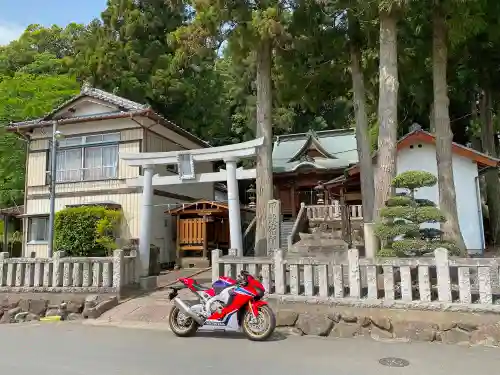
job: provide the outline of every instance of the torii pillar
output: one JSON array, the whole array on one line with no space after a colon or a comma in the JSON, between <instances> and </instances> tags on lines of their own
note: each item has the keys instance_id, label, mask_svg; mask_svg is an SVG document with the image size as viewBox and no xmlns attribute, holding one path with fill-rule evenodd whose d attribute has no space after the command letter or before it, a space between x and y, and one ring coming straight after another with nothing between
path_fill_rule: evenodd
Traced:
<instances>
[{"instance_id":1,"label":"torii pillar","mask_svg":"<svg viewBox=\"0 0 500 375\"><path fill-rule=\"evenodd\" d=\"M153 197L154 193L153 186L153 181L154 167L151 165L147 165L143 167L144 175L142 193L142 208L140 218L139 247L140 265L141 263L140 275L144 277L149 275L151 236L151 231L153 216Z\"/></svg>"},{"instance_id":2,"label":"torii pillar","mask_svg":"<svg viewBox=\"0 0 500 375\"><path fill-rule=\"evenodd\" d=\"M237 250L237 256L243 256L243 242L242 237L241 214L239 195L238 183L236 171L237 171L237 158L231 157L225 159L227 175L228 208L230 232L230 248Z\"/></svg>"}]
</instances>

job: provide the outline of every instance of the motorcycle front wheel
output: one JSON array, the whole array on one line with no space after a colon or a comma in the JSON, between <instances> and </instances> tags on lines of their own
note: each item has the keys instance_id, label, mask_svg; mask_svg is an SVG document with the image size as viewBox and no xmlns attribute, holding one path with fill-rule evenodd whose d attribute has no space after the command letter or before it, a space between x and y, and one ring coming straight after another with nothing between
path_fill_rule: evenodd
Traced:
<instances>
[{"instance_id":1,"label":"motorcycle front wheel","mask_svg":"<svg viewBox=\"0 0 500 375\"><path fill-rule=\"evenodd\" d=\"M191 318L182 313L177 306L173 306L170 312L169 317L169 325L173 333L177 336L182 337L186 337L193 336L196 332L198 328L198 324Z\"/></svg>"},{"instance_id":2,"label":"motorcycle front wheel","mask_svg":"<svg viewBox=\"0 0 500 375\"><path fill-rule=\"evenodd\" d=\"M256 317L254 317L252 312L248 310L245 311L242 321L242 329L247 338L253 341L264 341L268 339L273 333L275 329L276 325L276 318L274 313L271 308L267 305L263 305L258 308L258 313Z\"/></svg>"}]
</instances>

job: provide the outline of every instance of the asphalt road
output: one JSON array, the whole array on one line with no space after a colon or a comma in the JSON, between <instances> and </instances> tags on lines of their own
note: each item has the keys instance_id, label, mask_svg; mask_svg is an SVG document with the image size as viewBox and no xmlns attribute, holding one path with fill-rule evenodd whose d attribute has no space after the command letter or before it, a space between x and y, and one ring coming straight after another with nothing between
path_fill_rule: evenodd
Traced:
<instances>
[{"instance_id":1,"label":"asphalt road","mask_svg":"<svg viewBox=\"0 0 500 375\"><path fill-rule=\"evenodd\" d=\"M0 373L8 375L91 375L249 375L257 373L263 374L312 375L360 375L364 374L391 375L448 375L495 374L500 366L500 349L488 348L473 348L432 344L378 343L367 339L340 339L291 337L264 343L251 342L237 335L212 337L204 334L196 337L184 339L176 338L170 332L125 328L88 326L77 323L45 323L36 325L10 325L0 326ZM377 361L383 357L401 357L410 362L409 366L401 368L381 366Z\"/></svg>"}]
</instances>

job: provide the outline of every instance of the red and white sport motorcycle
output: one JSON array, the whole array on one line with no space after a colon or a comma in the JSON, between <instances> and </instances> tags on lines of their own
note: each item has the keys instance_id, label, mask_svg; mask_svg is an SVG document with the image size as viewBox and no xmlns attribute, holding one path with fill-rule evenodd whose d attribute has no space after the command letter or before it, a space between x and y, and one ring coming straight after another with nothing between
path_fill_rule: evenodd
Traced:
<instances>
[{"instance_id":1,"label":"red and white sport motorcycle","mask_svg":"<svg viewBox=\"0 0 500 375\"><path fill-rule=\"evenodd\" d=\"M211 288L204 287L191 278L181 278L177 280L185 286L173 288L168 298L175 303L169 315L169 325L174 334L181 337L193 336L198 329L212 331L242 331L251 341L265 341L273 334L276 324L276 320L274 312L263 298L265 290L261 282L247 272L243 270L236 280L226 277L221 277L213 283ZM199 303L191 305L178 297L178 291L186 287L197 296Z\"/></svg>"}]
</instances>

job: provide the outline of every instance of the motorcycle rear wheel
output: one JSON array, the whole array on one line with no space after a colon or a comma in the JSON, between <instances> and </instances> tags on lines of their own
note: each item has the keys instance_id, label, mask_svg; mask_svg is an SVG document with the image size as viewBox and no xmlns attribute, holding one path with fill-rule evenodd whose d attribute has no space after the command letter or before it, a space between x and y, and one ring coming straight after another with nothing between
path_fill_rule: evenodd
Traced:
<instances>
[{"instance_id":1,"label":"motorcycle rear wheel","mask_svg":"<svg viewBox=\"0 0 500 375\"><path fill-rule=\"evenodd\" d=\"M170 312L169 317L169 325L172 331L176 336L181 337L189 337L194 335L198 329L198 325L193 319L189 317L184 315L177 306L173 306Z\"/></svg>"},{"instance_id":2,"label":"motorcycle rear wheel","mask_svg":"<svg viewBox=\"0 0 500 375\"><path fill-rule=\"evenodd\" d=\"M242 330L249 340L254 341L264 341L268 340L273 333L276 327L276 318L274 313L271 308L267 305L263 305L258 308L258 314L256 318L254 318L252 312L248 310L246 310L242 320ZM259 327L257 330L255 327L257 324ZM258 323L253 320L257 319Z\"/></svg>"}]
</instances>

